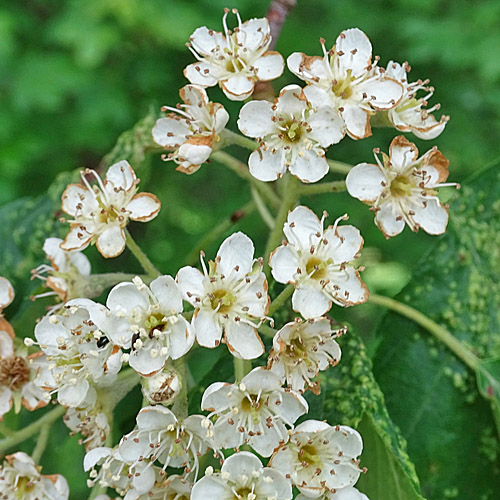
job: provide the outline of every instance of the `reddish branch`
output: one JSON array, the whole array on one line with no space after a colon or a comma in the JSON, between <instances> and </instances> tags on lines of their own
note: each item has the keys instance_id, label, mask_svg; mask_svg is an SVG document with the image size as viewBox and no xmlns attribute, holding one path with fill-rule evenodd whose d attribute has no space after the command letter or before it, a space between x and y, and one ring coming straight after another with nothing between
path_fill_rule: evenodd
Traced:
<instances>
[{"instance_id":1,"label":"reddish branch","mask_svg":"<svg viewBox=\"0 0 500 500\"><path fill-rule=\"evenodd\" d=\"M297 0L273 0L266 15L269 21L272 40L269 50L273 50L276 45L279 36L284 23L289 13L295 6Z\"/></svg>"}]
</instances>

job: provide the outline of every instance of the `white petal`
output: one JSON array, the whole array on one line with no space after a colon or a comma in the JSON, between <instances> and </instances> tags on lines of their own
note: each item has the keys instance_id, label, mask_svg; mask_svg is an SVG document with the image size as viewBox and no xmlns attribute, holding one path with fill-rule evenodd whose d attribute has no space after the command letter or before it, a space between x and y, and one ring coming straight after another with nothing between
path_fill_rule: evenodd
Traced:
<instances>
[{"instance_id":1,"label":"white petal","mask_svg":"<svg viewBox=\"0 0 500 500\"><path fill-rule=\"evenodd\" d=\"M68 257L72 265L74 265L77 270L81 275L85 276L89 276L91 272L91 266L90 262L87 257L83 254L79 252L71 252Z\"/></svg>"},{"instance_id":2,"label":"white petal","mask_svg":"<svg viewBox=\"0 0 500 500\"><path fill-rule=\"evenodd\" d=\"M193 320L193 325L195 332L197 342L202 346L210 348L218 347L222 336L222 328L217 321L215 314L211 311L200 310Z\"/></svg>"},{"instance_id":3,"label":"white petal","mask_svg":"<svg viewBox=\"0 0 500 500\"><path fill-rule=\"evenodd\" d=\"M158 355L156 357L152 357L150 348L146 348L146 344L152 341L148 339L144 341L144 347L140 349L132 350L129 359L129 365L142 376L148 377L160 371L164 367L167 357ZM158 342L154 342L153 347L154 349L159 350L160 346Z\"/></svg>"},{"instance_id":4,"label":"white petal","mask_svg":"<svg viewBox=\"0 0 500 500\"><path fill-rule=\"evenodd\" d=\"M307 108L308 102L301 87L294 84L292 84L285 87L281 90L278 98L276 101L276 114L289 116L290 115L300 118L305 109Z\"/></svg>"},{"instance_id":5,"label":"white petal","mask_svg":"<svg viewBox=\"0 0 500 500\"><path fill-rule=\"evenodd\" d=\"M180 89L179 94L184 103L195 108L201 108L207 105L209 101L207 94L204 88L193 85L186 85Z\"/></svg>"},{"instance_id":6,"label":"white petal","mask_svg":"<svg viewBox=\"0 0 500 500\"><path fill-rule=\"evenodd\" d=\"M303 90L307 98L311 105L315 108L332 107L332 102L330 97L328 93L324 89L312 84L306 86Z\"/></svg>"},{"instance_id":7,"label":"white petal","mask_svg":"<svg viewBox=\"0 0 500 500\"><path fill-rule=\"evenodd\" d=\"M304 149L299 152L294 161L289 167L290 173L298 177L301 181L310 183L312 182L316 182L324 177L329 171L329 167L326 159L324 155L319 155L313 150Z\"/></svg>"},{"instance_id":8,"label":"white petal","mask_svg":"<svg viewBox=\"0 0 500 500\"><path fill-rule=\"evenodd\" d=\"M271 133L275 128L272 118L274 115L272 108L272 103L265 101L251 101L243 106L240 112L238 122L238 127L244 135L255 138L261 138Z\"/></svg>"},{"instance_id":9,"label":"white petal","mask_svg":"<svg viewBox=\"0 0 500 500\"><path fill-rule=\"evenodd\" d=\"M303 53L295 52L290 55L287 59L287 64L290 71L300 78L310 83L316 83L313 79L315 77L321 80L331 80L329 74L322 57L316 56L307 56Z\"/></svg>"},{"instance_id":10,"label":"white petal","mask_svg":"<svg viewBox=\"0 0 500 500\"><path fill-rule=\"evenodd\" d=\"M216 84L218 80L218 76L213 66L206 62L202 61L200 62L198 61L187 66L184 70L184 75L191 83L199 85L203 87L210 87Z\"/></svg>"},{"instance_id":11,"label":"white petal","mask_svg":"<svg viewBox=\"0 0 500 500\"><path fill-rule=\"evenodd\" d=\"M357 28L353 28L342 32L337 39L336 44L336 53L342 52L345 54L339 57L340 66L344 71L351 68L353 76L357 76L366 72L366 67L371 63L372 50L372 46L370 41L366 35L362 31Z\"/></svg>"},{"instance_id":12,"label":"white petal","mask_svg":"<svg viewBox=\"0 0 500 500\"><path fill-rule=\"evenodd\" d=\"M308 412L309 407L306 400L300 395L293 391L282 393L282 401L278 408L274 401L270 401L270 408L275 409L278 414L282 415L287 422L295 423L298 418Z\"/></svg>"},{"instance_id":13,"label":"white petal","mask_svg":"<svg viewBox=\"0 0 500 500\"><path fill-rule=\"evenodd\" d=\"M251 95L254 89L255 84L253 80L243 75L237 74L232 76L226 80L221 82L222 89L225 94L229 99L239 101L244 100Z\"/></svg>"},{"instance_id":14,"label":"white petal","mask_svg":"<svg viewBox=\"0 0 500 500\"><path fill-rule=\"evenodd\" d=\"M390 161L393 168L398 171L403 171L405 167L413 163L418 157L418 151L417 147L403 136L398 136L391 142L390 149Z\"/></svg>"},{"instance_id":15,"label":"white petal","mask_svg":"<svg viewBox=\"0 0 500 500\"><path fill-rule=\"evenodd\" d=\"M369 97L369 103L376 109L390 109L396 106L401 100L403 93L403 86L395 80L387 78L381 78L383 79L367 82L369 83L359 85L359 92L365 92Z\"/></svg>"},{"instance_id":16,"label":"white petal","mask_svg":"<svg viewBox=\"0 0 500 500\"><path fill-rule=\"evenodd\" d=\"M414 221L421 226L423 230L430 234L435 235L441 234L445 232L448 221L448 211L441 205L437 199L433 198L434 199L427 199L425 207L418 205L412 206L415 213L413 217Z\"/></svg>"},{"instance_id":17,"label":"white petal","mask_svg":"<svg viewBox=\"0 0 500 500\"><path fill-rule=\"evenodd\" d=\"M304 318L309 319L318 318L327 312L331 307L331 301L318 289L311 286L304 285L294 291L292 298L292 306L293 310L299 312Z\"/></svg>"},{"instance_id":18,"label":"white petal","mask_svg":"<svg viewBox=\"0 0 500 500\"><path fill-rule=\"evenodd\" d=\"M0 363L1 359L5 359L10 357L14 355L14 345L13 340L11 336L7 331L0 330ZM0 327L1 329L1 322Z\"/></svg>"},{"instance_id":19,"label":"white petal","mask_svg":"<svg viewBox=\"0 0 500 500\"><path fill-rule=\"evenodd\" d=\"M284 67L284 60L281 54L277 52L271 51L266 53L261 57L254 62L253 65L257 73L257 77L262 81L267 81L272 80L279 77L283 73Z\"/></svg>"},{"instance_id":20,"label":"white petal","mask_svg":"<svg viewBox=\"0 0 500 500\"><path fill-rule=\"evenodd\" d=\"M47 257L51 262L56 271L66 271L67 265L67 260L66 253L59 247L63 240L59 238L52 237L46 239L43 245L43 250ZM1 304L1 298L0 301Z\"/></svg>"},{"instance_id":21,"label":"white petal","mask_svg":"<svg viewBox=\"0 0 500 500\"><path fill-rule=\"evenodd\" d=\"M253 454L249 452L243 451L235 454L227 458L224 462L221 471L229 473L233 477L235 478L239 476L244 475L248 477L252 477L254 471L260 471L263 467L259 459Z\"/></svg>"},{"instance_id":22,"label":"white petal","mask_svg":"<svg viewBox=\"0 0 500 500\"><path fill-rule=\"evenodd\" d=\"M231 406L235 399L234 388L231 384L221 382L217 382L210 385L204 392L201 403L201 408L206 411L221 411Z\"/></svg>"},{"instance_id":23,"label":"white petal","mask_svg":"<svg viewBox=\"0 0 500 500\"><path fill-rule=\"evenodd\" d=\"M154 430L167 428L168 426L176 424L177 420L174 414L168 409L162 406L148 406L141 409L137 417L137 422L139 430Z\"/></svg>"},{"instance_id":24,"label":"white petal","mask_svg":"<svg viewBox=\"0 0 500 500\"><path fill-rule=\"evenodd\" d=\"M151 290L157 299L160 306L163 312L168 312L171 314L175 314L183 311L181 291L175 281L171 276L165 275L157 278L151 282L150 287Z\"/></svg>"},{"instance_id":25,"label":"white petal","mask_svg":"<svg viewBox=\"0 0 500 500\"><path fill-rule=\"evenodd\" d=\"M377 165L365 163L361 163L352 168L347 175L346 180L346 187L349 194L354 197L364 202L372 203L380 196L384 189L383 183L388 183L388 182L384 174Z\"/></svg>"},{"instance_id":26,"label":"white petal","mask_svg":"<svg viewBox=\"0 0 500 500\"><path fill-rule=\"evenodd\" d=\"M242 359L255 359L264 353L264 345L261 340L256 329L245 323L231 321L226 327L225 331L226 341L229 349L233 356Z\"/></svg>"},{"instance_id":27,"label":"white petal","mask_svg":"<svg viewBox=\"0 0 500 500\"><path fill-rule=\"evenodd\" d=\"M100 460L109 456L111 452L111 449L106 447L99 447L93 449L86 454L84 458L83 466L85 471L88 471L96 465Z\"/></svg>"},{"instance_id":28,"label":"white petal","mask_svg":"<svg viewBox=\"0 0 500 500\"><path fill-rule=\"evenodd\" d=\"M324 238L329 242L327 249L328 256L332 258L335 264L340 264L350 262L354 260L361 249L363 245L363 239L358 229L350 225L343 225L341 226L337 226L336 235L333 231L333 228L329 228L324 234Z\"/></svg>"},{"instance_id":29,"label":"white petal","mask_svg":"<svg viewBox=\"0 0 500 500\"><path fill-rule=\"evenodd\" d=\"M167 117L165 118L161 118L157 120L155 125L152 130L153 139L158 144L164 147L171 148L178 147L187 140L187 138L191 133L187 121L183 119L178 119L171 117Z\"/></svg>"},{"instance_id":30,"label":"white petal","mask_svg":"<svg viewBox=\"0 0 500 500\"><path fill-rule=\"evenodd\" d=\"M150 193L140 193L136 195L126 207L126 209L129 213L130 219L143 222L149 221L156 217L161 207L161 203L156 196Z\"/></svg>"},{"instance_id":31,"label":"white petal","mask_svg":"<svg viewBox=\"0 0 500 500\"><path fill-rule=\"evenodd\" d=\"M371 135L371 129L369 119L369 114L361 108L353 104L346 103L343 105L344 109L341 113L345 123L348 135L354 139L361 139Z\"/></svg>"},{"instance_id":32,"label":"white petal","mask_svg":"<svg viewBox=\"0 0 500 500\"><path fill-rule=\"evenodd\" d=\"M229 114L221 104L217 103L213 103L214 108L213 117L213 128L217 134L221 132L225 127L228 122L229 118Z\"/></svg>"},{"instance_id":33,"label":"white petal","mask_svg":"<svg viewBox=\"0 0 500 500\"><path fill-rule=\"evenodd\" d=\"M60 388L58 392L58 400L61 405L65 406L74 407L78 407L84 400L86 396L89 389L89 382L85 379L79 380L76 384L72 385L66 385Z\"/></svg>"},{"instance_id":34,"label":"white petal","mask_svg":"<svg viewBox=\"0 0 500 500\"><path fill-rule=\"evenodd\" d=\"M194 330L191 324L186 319L181 316L176 323L171 326L168 332L170 347L169 355L173 360L180 358L190 350L194 342L195 338Z\"/></svg>"},{"instance_id":35,"label":"white petal","mask_svg":"<svg viewBox=\"0 0 500 500\"><path fill-rule=\"evenodd\" d=\"M233 278L242 279L247 274L251 272L252 268L254 252L254 246L252 241L248 236L241 232L237 232L224 240L217 253L217 256L220 260L218 267L223 275L227 278Z\"/></svg>"},{"instance_id":36,"label":"white petal","mask_svg":"<svg viewBox=\"0 0 500 500\"><path fill-rule=\"evenodd\" d=\"M270 30L267 18L255 18L246 21L239 27L239 31L235 33L237 41L250 51L253 52L261 48L270 42Z\"/></svg>"},{"instance_id":37,"label":"white petal","mask_svg":"<svg viewBox=\"0 0 500 500\"><path fill-rule=\"evenodd\" d=\"M283 231L286 236L288 241L300 249L308 249L311 245L316 243L320 237L315 235L323 232L323 228L319 219L312 210L304 206L298 206L288 214L287 222L284 225Z\"/></svg>"},{"instance_id":38,"label":"white petal","mask_svg":"<svg viewBox=\"0 0 500 500\"><path fill-rule=\"evenodd\" d=\"M190 37L190 42L192 46L200 55L209 57L219 47L222 49L226 47L227 43L224 37L220 32L216 32L204 26L196 29Z\"/></svg>"},{"instance_id":39,"label":"white petal","mask_svg":"<svg viewBox=\"0 0 500 500\"><path fill-rule=\"evenodd\" d=\"M314 113L309 116L308 123L312 129L312 132L308 133L309 137L319 142L322 147L327 147L341 141L345 134L345 127L344 120L333 107L323 106Z\"/></svg>"},{"instance_id":40,"label":"white petal","mask_svg":"<svg viewBox=\"0 0 500 500\"><path fill-rule=\"evenodd\" d=\"M262 181L267 182L276 180L283 175L286 169L285 165L282 159L282 152L280 151L273 153L270 149L266 151L262 149L258 149L250 155L248 162L250 172L252 176Z\"/></svg>"},{"instance_id":41,"label":"white petal","mask_svg":"<svg viewBox=\"0 0 500 500\"><path fill-rule=\"evenodd\" d=\"M113 165L107 170L106 177L106 181L109 182L116 188L124 189L125 191L129 191L136 183L137 179L134 171L130 165L127 161L123 160Z\"/></svg>"},{"instance_id":42,"label":"white petal","mask_svg":"<svg viewBox=\"0 0 500 500\"><path fill-rule=\"evenodd\" d=\"M357 271L352 267L348 266L343 270L330 277L333 284L338 286L339 288L336 292L338 301L342 302L342 305L346 306L350 306L363 303L367 300L369 293L367 288L362 281Z\"/></svg>"},{"instance_id":43,"label":"white petal","mask_svg":"<svg viewBox=\"0 0 500 500\"><path fill-rule=\"evenodd\" d=\"M210 499L225 500L232 500L234 496L230 487L223 481L217 478L209 476L205 476L198 481L193 487L190 498L192 500L206 500Z\"/></svg>"},{"instance_id":44,"label":"white petal","mask_svg":"<svg viewBox=\"0 0 500 500\"><path fill-rule=\"evenodd\" d=\"M280 246L271 254L269 263L273 277L277 282L286 284L287 283L295 281L295 275L299 266L298 262L295 255L288 246Z\"/></svg>"},{"instance_id":45,"label":"white petal","mask_svg":"<svg viewBox=\"0 0 500 500\"><path fill-rule=\"evenodd\" d=\"M80 184L69 184L62 195L62 203L61 207L63 211L72 216L82 215L88 217L92 211L93 211L99 208L92 193Z\"/></svg>"},{"instance_id":46,"label":"white petal","mask_svg":"<svg viewBox=\"0 0 500 500\"><path fill-rule=\"evenodd\" d=\"M380 210L377 211L375 217L375 223L387 238L395 236L403 231L405 224L405 222L399 208L394 204L390 202L386 202L380 206Z\"/></svg>"},{"instance_id":47,"label":"white petal","mask_svg":"<svg viewBox=\"0 0 500 500\"><path fill-rule=\"evenodd\" d=\"M180 146L178 153L179 160L184 167L201 165L207 161L212 151L211 145L207 145L206 142L212 143L211 137L207 137L202 139L202 143L197 143L197 138L192 138Z\"/></svg>"},{"instance_id":48,"label":"white petal","mask_svg":"<svg viewBox=\"0 0 500 500\"><path fill-rule=\"evenodd\" d=\"M113 225L105 229L105 230L98 238L96 244L98 251L106 258L112 258L117 256L122 253L125 247L125 236L122 229L119 225Z\"/></svg>"},{"instance_id":49,"label":"white petal","mask_svg":"<svg viewBox=\"0 0 500 500\"><path fill-rule=\"evenodd\" d=\"M91 240L93 235L85 230L86 229L81 229L80 225L74 225L66 236L66 237L60 246L62 250L68 251L77 250L82 250L86 248L89 244Z\"/></svg>"},{"instance_id":50,"label":"white petal","mask_svg":"<svg viewBox=\"0 0 500 500\"><path fill-rule=\"evenodd\" d=\"M4 386L0 386L0 420L2 420L4 415L9 412L12 406L12 392L8 387Z\"/></svg>"},{"instance_id":51,"label":"white petal","mask_svg":"<svg viewBox=\"0 0 500 500\"><path fill-rule=\"evenodd\" d=\"M176 279L184 299L185 300L194 306L196 303L195 298L204 295L204 275L198 269L188 266L187 266L180 269L177 274Z\"/></svg>"},{"instance_id":52,"label":"white petal","mask_svg":"<svg viewBox=\"0 0 500 500\"><path fill-rule=\"evenodd\" d=\"M128 315L132 312L137 310L147 312L149 305L149 300L145 292L139 290L135 284L130 282L123 282L113 287L109 294L105 305L113 312L125 311Z\"/></svg>"}]
</instances>

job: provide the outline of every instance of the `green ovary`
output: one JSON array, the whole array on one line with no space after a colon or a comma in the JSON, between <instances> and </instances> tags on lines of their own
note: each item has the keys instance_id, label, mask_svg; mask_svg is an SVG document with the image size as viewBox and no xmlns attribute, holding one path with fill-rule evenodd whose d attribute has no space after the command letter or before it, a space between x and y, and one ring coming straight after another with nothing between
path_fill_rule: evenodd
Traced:
<instances>
[{"instance_id":1,"label":"green ovary","mask_svg":"<svg viewBox=\"0 0 500 500\"><path fill-rule=\"evenodd\" d=\"M17 482L16 490L15 494L17 499L19 500L23 500L24 497L25 499L25 494L33 491L35 487L34 483L27 477L20 477Z\"/></svg>"},{"instance_id":2,"label":"green ovary","mask_svg":"<svg viewBox=\"0 0 500 500\"><path fill-rule=\"evenodd\" d=\"M310 274L312 278L318 280L323 279L326 275L326 266L324 262L320 259L316 257L310 257L306 264L306 272L309 277Z\"/></svg>"},{"instance_id":3,"label":"green ovary","mask_svg":"<svg viewBox=\"0 0 500 500\"><path fill-rule=\"evenodd\" d=\"M399 176L394 179L391 183L390 188L391 195L395 197L406 197L411 195L411 189L414 187L409 178L405 176Z\"/></svg>"},{"instance_id":4,"label":"green ovary","mask_svg":"<svg viewBox=\"0 0 500 500\"><path fill-rule=\"evenodd\" d=\"M320 463L316 448L313 445L307 444L300 449L298 456L299 461L302 463L306 463L311 466L314 465L320 465Z\"/></svg>"},{"instance_id":5,"label":"green ovary","mask_svg":"<svg viewBox=\"0 0 500 500\"><path fill-rule=\"evenodd\" d=\"M345 99L349 99L353 93L351 85L355 78L351 76L353 70L347 70L347 77L343 80L337 80L335 84L331 87L332 92L338 97Z\"/></svg>"}]
</instances>

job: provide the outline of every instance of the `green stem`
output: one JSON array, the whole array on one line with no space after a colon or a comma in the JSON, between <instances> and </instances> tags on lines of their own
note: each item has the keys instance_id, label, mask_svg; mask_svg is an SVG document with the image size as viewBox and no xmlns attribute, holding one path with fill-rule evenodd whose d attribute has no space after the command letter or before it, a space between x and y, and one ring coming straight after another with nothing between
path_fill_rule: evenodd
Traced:
<instances>
[{"instance_id":1,"label":"green stem","mask_svg":"<svg viewBox=\"0 0 500 500\"><path fill-rule=\"evenodd\" d=\"M192 265L197 263L201 251L209 247L213 242L217 240L243 217L254 212L256 208L255 202L252 200L235 212L232 216L227 218L209 231L206 235L202 237L186 257L184 261L184 265ZM237 219L233 219L234 214L240 215Z\"/></svg>"},{"instance_id":2,"label":"green stem","mask_svg":"<svg viewBox=\"0 0 500 500\"><path fill-rule=\"evenodd\" d=\"M254 140L240 134L234 132L228 129L224 129L221 133L221 141L219 145L220 149L230 145L237 145L242 147L253 151L258 148L259 144Z\"/></svg>"},{"instance_id":3,"label":"green stem","mask_svg":"<svg viewBox=\"0 0 500 500\"><path fill-rule=\"evenodd\" d=\"M107 487L102 487L99 483L98 481L92 488L90 494L88 498L88 500L92 500L94 499L98 496L107 492Z\"/></svg>"},{"instance_id":4,"label":"green stem","mask_svg":"<svg viewBox=\"0 0 500 500\"><path fill-rule=\"evenodd\" d=\"M475 371L481 369L479 359L460 341L444 328L417 310L407 305L390 298L374 294L370 294L368 301L373 304L380 305L392 310L405 317L412 320L424 328L445 345L460 359L470 368Z\"/></svg>"},{"instance_id":5,"label":"green stem","mask_svg":"<svg viewBox=\"0 0 500 500\"><path fill-rule=\"evenodd\" d=\"M331 172L334 172L343 174L347 174L351 170L353 166L349 164L342 162L327 159L328 164Z\"/></svg>"},{"instance_id":6,"label":"green stem","mask_svg":"<svg viewBox=\"0 0 500 500\"><path fill-rule=\"evenodd\" d=\"M180 381L181 389L174 401L172 408L173 413L180 419L183 419L187 417L189 413L188 410L188 399L187 376L186 364L185 360L185 356L173 361L174 368L176 371Z\"/></svg>"},{"instance_id":7,"label":"green stem","mask_svg":"<svg viewBox=\"0 0 500 500\"><path fill-rule=\"evenodd\" d=\"M32 454L32 458L35 463L38 463L46 448L48 441L50 431L51 427L51 424L46 424L41 427L40 432L38 436L36 445Z\"/></svg>"},{"instance_id":8,"label":"green stem","mask_svg":"<svg viewBox=\"0 0 500 500\"><path fill-rule=\"evenodd\" d=\"M292 294L295 288L293 284L288 284L273 301L272 301L270 305L268 314L271 315L278 309L283 306L286 301Z\"/></svg>"},{"instance_id":9,"label":"green stem","mask_svg":"<svg viewBox=\"0 0 500 500\"><path fill-rule=\"evenodd\" d=\"M271 253L282 241L283 233L283 226L287 219L289 211L293 209L300 195L300 181L290 174L285 174L281 182L282 184L283 199L277 215L273 229L270 234L268 239L265 251L265 265L264 269L268 278L270 270L268 260Z\"/></svg>"},{"instance_id":10,"label":"green stem","mask_svg":"<svg viewBox=\"0 0 500 500\"><path fill-rule=\"evenodd\" d=\"M301 190L301 194L306 195L310 195L328 193L337 192L341 192L346 190L346 186L345 181L335 181L331 182L327 182L308 185L304 185Z\"/></svg>"},{"instance_id":11,"label":"green stem","mask_svg":"<svg viewBox=\"0 0 500 500\"><path fill-rule=\"evenodd\" d=\"M139 262L150 278L155 278L161 274L152 263L147 256L142 250L132 237L129 231L125 228L124 232L126 236L126 244L129 249Z\"/></svg>"},{"instance_id":12,"label":"green stem","mask_svg":"<svg viewBox=\"0 0 500 500\"><path fill-rule=\"evenodd\" d=\"M46 413L36 421L21 429L13 433L9 436L1 440L0 441L0 454L3 454L7 450L37 434L44 425L51 425L65 413L66 409L63 407L58 405L56 408Z\"/></svg>"},{"instance_id":13,"label":"green stem","mask_svg":"<svg viewBox=\"0 0 500 500\"><path fill-rule=\"evenodd\" d=\"M274 226L274 219L262 199L256 188L252 184L251 189L251 193L257 209L262 219L271 230Z\"/></svg>"},{"instance_id":14,"label":"green stem","mask_svg":"<svg viewBox=\"0 0 500 500\"><path fill-rule=\"evenodd\" d=\"M277 331L277 330L274 329L265 324L263 324L258 328L259 332L268 337L273 338L275 335Z\"/></svg>"},{"instance_id":15,"label":"green stem","mask_svg":"<svg viewBox=\"0 0 500 500\"><path fill-rule=\"evenodd\" d=\"M226 166L242 178L254 185L261 195L271 205L278 210L281 204L281 200L273 190L269 184L260 181L252 176L249 171L247 165L241 162L227 153L222 151L217 151L211 154L211 159L219 162Z\"/></svg>"},{"instance_id":16,"label":"green stem","mask_svg":"<svg viewBox=\"0 0 500 500\"><path fill-rule=\"evenodd\" d=\"M15 432L6 426L5 422L1 421L0 422L0 434L2 434L4 436L10 436Z\"/></svg>"},{"instance_id":17,"label":"green stem","mask_svg":"<svg viewBox=\"0 0 500 500\"><path fill-rule=\"evenodd\" d=\"M244 376L249 373L252 369L252 364L250 360L246 360L237 358L234 358L234 365L235 383L239 383Z\"/></svg>"},{"instance_id":18,"label":"green stem","mask_svg":"<svg viewBox=\"0 0 500 500\"><path fill-rule=\"evenodd\" d=\"M83 292L77 296L92 298L99 296L107 289L119 283L132 280L138 274L132 274L117 272L115 273L94 274L87 277L82 277L82 281L81 285L78 285L78 289ZM146 275L139 276L146 281L148 281L148 276Z\"/></svg>"}]
</instances>

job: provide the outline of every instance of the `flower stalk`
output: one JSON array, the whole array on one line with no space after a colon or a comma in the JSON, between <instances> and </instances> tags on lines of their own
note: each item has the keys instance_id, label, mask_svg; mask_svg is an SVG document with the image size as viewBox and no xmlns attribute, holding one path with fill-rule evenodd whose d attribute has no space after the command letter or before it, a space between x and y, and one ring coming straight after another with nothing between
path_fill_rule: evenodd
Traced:
<instances>
[{"instance_id":1,"label":"flower stalk","mask_svg":"<svg viewBox=\"0 0 500 500\"><path fill-rule=\"evenodd\" d=\"M131 252L136 258L139 262L150 278L155 278L161 274L156 268L132 237L129 231L125 229L126 240L126 244L128 248Z\"/></svg>"}]
</instances>

